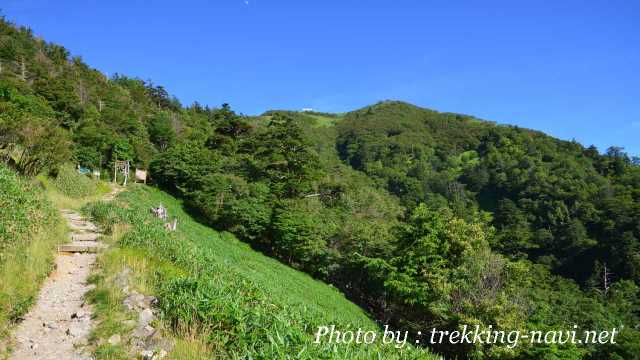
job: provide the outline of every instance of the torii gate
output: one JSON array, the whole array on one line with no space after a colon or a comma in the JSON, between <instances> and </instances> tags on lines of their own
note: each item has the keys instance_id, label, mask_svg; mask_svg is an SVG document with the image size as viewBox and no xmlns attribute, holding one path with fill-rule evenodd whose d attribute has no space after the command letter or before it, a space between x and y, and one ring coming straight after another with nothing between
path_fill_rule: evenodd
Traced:
<instances>
[{"instance_id":1,"label":"torii gate","mask_svg":"<svg viewBox=\"0 0 640 360\"><path fill-rule=\"evenodd\" d=\"M117 175L118 171L122 172L124 176L124 179L123 186L126 186L130 170L130 164L128 160L126 161L120 161L116 160L114 164L114 178L113 182L117 184Z\"/></svg>"}]
</instances>

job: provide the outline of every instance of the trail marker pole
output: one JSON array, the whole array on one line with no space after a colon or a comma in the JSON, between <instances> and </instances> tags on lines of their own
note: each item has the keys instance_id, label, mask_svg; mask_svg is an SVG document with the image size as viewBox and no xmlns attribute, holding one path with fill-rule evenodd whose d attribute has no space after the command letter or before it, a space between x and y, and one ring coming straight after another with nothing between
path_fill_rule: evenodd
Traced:
<instances>
[{"instance_id":1,"label":"trail marker pole","mask_svg":"<svg viewBox=\"0 0 640 360\"><path fill-rule=\"evenodd\" d=\"M117 183L117 172L119 171L123 173L124 177L123 187L124 186L126 186L129 174L130 169L130 165L129 161L120 161L116 160L114 166L114 183Z\"/></svg>"}]
</instances>

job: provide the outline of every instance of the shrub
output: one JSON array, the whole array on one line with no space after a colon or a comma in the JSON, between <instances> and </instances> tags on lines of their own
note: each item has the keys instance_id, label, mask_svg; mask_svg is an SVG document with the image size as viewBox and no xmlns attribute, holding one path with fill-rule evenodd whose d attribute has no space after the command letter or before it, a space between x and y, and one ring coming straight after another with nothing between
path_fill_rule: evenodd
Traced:
<instances>
[{"instance_id":1,"label":"shrub","mask_svg":"<svg viewBox=\"0 0 640 360\"><path fill-rule=\"evenodd\" d=\"M93 219L101 224L109 231L110 231L113 226L121 222L125 221L126 212L110 203L104 202L95 202L87 205L83 208L83 212L90 214Z\"/></svg>"},{"instance_id":2,"label":"shrub","mask_svg":"<svg viewBox=\"0 0 640 360\"><path fill-rule=\"evenodd\" d=\"M56 178L54 182L54 185L57 190L64 195L74 198L79 198L89 196L95 194L97 191L97 183L86 176L79 173L71 166L66 165L60 167Z\"/></svg>"},{"instance_id":3,"label":"shrub","mask_svg":"<svg viewBox=\"0 0 640 360\"><path fill-rule=\"evenodd\" d=\"M56 214L54 208L49 202L45 200L44 195L33 186L27 182L19 178L11 171L0 165L0 266L6 250L26 243L33 233L52 224L56 221Z\"/></svg>"},{"instance_id":4,"label":"shrub","mask_svg":"<svg viewBox=\"0 0 640 360\"><path fill-rule=\"evenodd\" d=\"M0 164L0 345L7 334L12 323L22 316L34 302L41 283L48 272L52 270L53 247L65 237L65 230L54 207L45 197L43 192L35 185L21 178Z\"/></svg>"}]
</instances>

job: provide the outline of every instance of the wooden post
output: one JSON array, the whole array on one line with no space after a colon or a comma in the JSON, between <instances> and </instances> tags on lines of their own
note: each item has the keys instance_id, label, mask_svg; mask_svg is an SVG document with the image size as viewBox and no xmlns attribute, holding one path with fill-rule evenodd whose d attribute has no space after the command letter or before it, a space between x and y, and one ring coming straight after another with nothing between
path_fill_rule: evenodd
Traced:
<instances>
[{"instance_id":1,"label":"wooden post","mask_svg":"<svg viewBox=\"0 0 640 360\"><path fill-rule=\"evenodd\" d=\"M130 167L129 165L129 161L125 161L124 164L124 179L123 186L126 186L129 174Z\"/></svg>"},{"instance_id":2,"label":"wooden post","mask_svg":"<svg viewBox=\"0 0 640 360\"><path fill-rule=\"evenodd\" d=\"M128 177L128 173L125 169L124 174L124 179L123 186L126 186Z\"/></svg>"},{"instance_id":3,"label":"wooden post","mask_svg":"<svg viewBox=\"0 0 640 360\"><path fill-rule=\"evenodd\" d=\"M118 170L122 172L124 176L124 179L123 186L126 186L128 179L130 169L130 165L128 160L126 161L120 161L116 160L114 166L114 182L117 183L117 174Z\"/></svg>"}]
</instances>

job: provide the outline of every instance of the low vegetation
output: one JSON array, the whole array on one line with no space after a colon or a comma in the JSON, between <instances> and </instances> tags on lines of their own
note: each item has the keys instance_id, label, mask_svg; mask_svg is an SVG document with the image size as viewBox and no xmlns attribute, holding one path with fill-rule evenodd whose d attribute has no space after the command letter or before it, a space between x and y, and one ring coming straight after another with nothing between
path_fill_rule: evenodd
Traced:
<instances>
[{"instance_id":1,"label":"low vegetation","mask_svg":"<svg viewBox=\"0 0 640 360\"><path fill-rule=\"evenodd\" d=\"M111 186L107 183L103 181L92 179L85 175L79 173L68 164L62 166L54 177L42 174L36 177L38 182L45 190L48 199L59 209L71 209L78 210L87 203L97 201L104 195L111 191Z\"/></svg>"},{"instance_id":2,"label":"low vegetation","mask_svg":"<svg viewBox=\"0 0 640 360\"><path fill-rule=\"evenodd\" d=\"M426 352L407 346L404 350L378 345L372 346L313 344L313 334L320 325L332 324L345 329L379 329L377 325L358 307L347 300L339 291L309 277L253 250L227 233L219 233L199 223L183 211L180 201L155 189L138 187L120 195L116 203L97 203L88 205L85 209L96 221L107 226L122 223L130 224L130 229L118 241L117 246L104 255L101 263L127 262L144 280L145 288L158 296L163 319L181 340L198 343L213 356L227 358L290 358L293 353L300 359L337 358L369 359L374 358L434 358ZM178 231L165 232L160 221L150 216L148 209L161 203L167 207L171 216L178 218ZM187 347L179 345L175 351L185 351Z\"/></svg>"},{"instance_id":3,"label":"low vegetation","mask_svg":"<svg viewBox=\"0 0 640 360\"><path fill-rule=\"evenodd\" d=\"M154 257L150 257L143 251L136 249L119 247L118 243L129 227L122 224L116 224L108 227L110 234L103 236L101 240L112 248L98 256L97 267L88 281L96 286L85 296L93 305L95 325L90 335L90 343L94 345L94 353L97 359L119 359L126 360L138 355L128 349L129 343L136 340L129 336L134 329L138 319L138 313L127 309L123 304L127 295L126 291L135 291L140 294L152 294L155 289L154 284L156 273L160 268L171 272L172 265L166 261L160 262ZM164 331L163 320L156 320L153 325L169 342L175 343L171 359L201 359L197 355L205 355L209 353L203 350L196 351L199 347L195 339L190 339L184 336L177 336L169 331ZM183 349L191 347L189 343L193 343L194 350L190 356L183 356ZM114 334L123 339L117 343L112 343L108 341Z\"/></svg>"},{"instance_id":4,"label":"low vegetation","mask_svg":"<svg viewBox=\"0 0 640 360\"><path fill-rule=\"evenodd\" d=\"M80 198L94 195L97 191L97 183L87 176L81 174L71 166L67 165L59 168L56 175L55 180L53 183L58 192L70 198Z\"/></svg>"},{"instance_id":5,"label":"low vegetation","mask_svg":"<svg viewBox=\"0 0 640 360\"><path fill-rule=\"evenodd\" d=\"M57 243L64 242L65 228L54 207L46 197L44 192L28 180L20 178L12 171L0 165L0 341L7 336L10 326L24 314L34 302L40 285L48 273L52 270L53 250Z\"/></svg>"}]
</instances>

